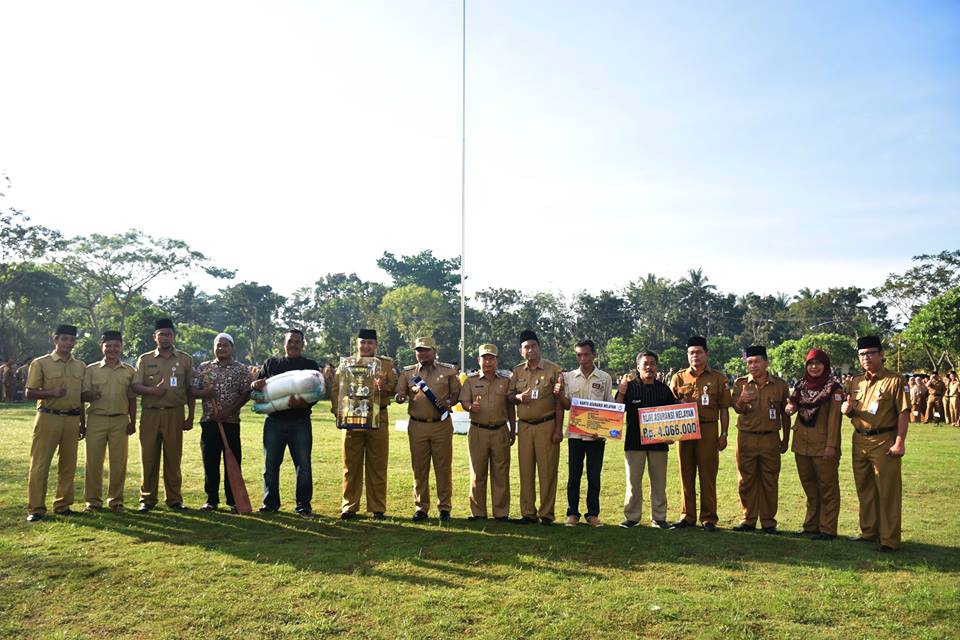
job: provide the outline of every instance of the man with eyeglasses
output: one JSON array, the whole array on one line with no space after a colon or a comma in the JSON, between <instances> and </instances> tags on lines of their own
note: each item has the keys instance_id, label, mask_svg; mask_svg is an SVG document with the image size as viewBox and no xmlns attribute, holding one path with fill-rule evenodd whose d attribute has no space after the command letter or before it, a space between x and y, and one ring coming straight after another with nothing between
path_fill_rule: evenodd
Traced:
<instances>
[{"instance_id":1,"label":"man with eyeglasses","mask_svg":"<svg viewBox=\"0 0 960 640\"><path fill-rule=\"evenodd\" d=\"M860 507L860 522L861 534L850 540L877 543L881 552L891 552L899 547L901 539L901 459L905 452L905 442L909 421L910 402L905 394L898 375L885 369L883 365L883 347L878 336L866 336L858 339L858 356L865 373L855 377L850 386L850 394L840 409L850 418L855 430L853 436L853 469Z\"/></svg>"}]
</instances>

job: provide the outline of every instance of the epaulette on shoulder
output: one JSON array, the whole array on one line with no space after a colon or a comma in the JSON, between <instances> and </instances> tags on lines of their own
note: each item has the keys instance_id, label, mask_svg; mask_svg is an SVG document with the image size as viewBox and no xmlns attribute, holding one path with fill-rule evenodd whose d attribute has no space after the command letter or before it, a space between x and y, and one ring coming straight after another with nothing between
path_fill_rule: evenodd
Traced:
<instances>
[{"instance_id":1,"label":"epaulette on shoulder","mask_svg":"<svg viewBox=\"0 0 960 640\"><path fill-rule=\"evenodd\" d=\"M411 371L417 368L418 365L416 364L412 364L414 365L409 365L405 367L404 367L403 371Z\"/></svg>"}]
</instances>

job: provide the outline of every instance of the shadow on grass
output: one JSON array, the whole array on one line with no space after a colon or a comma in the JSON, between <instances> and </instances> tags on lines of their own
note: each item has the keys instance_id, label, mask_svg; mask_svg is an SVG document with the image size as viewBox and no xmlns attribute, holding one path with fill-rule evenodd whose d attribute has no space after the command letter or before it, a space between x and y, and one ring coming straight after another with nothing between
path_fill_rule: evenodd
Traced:
<instances>
[{"instance_id":1,"label":"shadow on grass","mask_svg":"<svg viewBox=\"0 0 960 640\"><path fill-rule=\"evenodd\" d=\"M611 526L598 529L466 521L415 523L391 517L380 521L362 518L347 522L329 518L305 520L291 513L239 516L223 512L173 512L160 508L147 514L101 512L70 517L69 524L129 537L134 543L191 546L253 563L289 565L299 570L323 574L366 575L410 584L457 587L465 581L502 581L505 572L521 570L556 573L567 578L592 577L599 570L641 569L644 565L677 564L737 571L755 570L758 564L875 572L908 570L915 571L954 572L960 570L960 555L956 548L909 542L895 554L879 554L874 545L844 541L818 542L785 535L777 536L721 530L712 535L696 529L672 531L642 527L626 530ZM33 526L22 521L22 511L7 508L0 511L3 521L21 520L22 526L55 527L65 520L57 517Z\"/></svg>"}]
</instances>

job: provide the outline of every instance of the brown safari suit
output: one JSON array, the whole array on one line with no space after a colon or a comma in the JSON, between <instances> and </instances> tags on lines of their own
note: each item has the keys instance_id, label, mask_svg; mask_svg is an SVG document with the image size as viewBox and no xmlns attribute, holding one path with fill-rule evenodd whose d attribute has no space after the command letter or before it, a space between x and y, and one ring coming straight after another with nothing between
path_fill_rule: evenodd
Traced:
<instances>
[{"instance_id":1,"label":"brown safari suit","mask_svg":"<svg viewBox=\"0 0 960 640\"><path fill-rule=\"evenodd\" d=\"M741 507L741 526L755 527L758 517L763 528L776 527L777 521L779 477L781 466L781 429L789 427L789 418L783 412L790 390L784 380L768 373L763 385L759 386L751 375L738 378L733 385L732 398L738 398L745 385L756 394L744 407L738 408L734 403L734 409L738 414L737 427L738 433L736 457L739 481L738 485Z\"/></svg>"},{"instance_id":2,"label":"brown safari suit","mask_svg":"<svg viewBox=\"0 0 960 640\"><path fill-rule=\"evenodd\" d=\"M461 386L454 366L436 361L427 367L418 364L407 367L400 373L396 389L407 396L409 420L408 433L415 483L414 496L416 510L427 513L430 505L429 478L430 467L432 461L437 486L438 510L450 512L452 495L452 443L453 429L451 416L441 421L439 412L412 381L418 375L425 381L438 400L447 402L451 406L458 400Z\"/></svg>"},{"instance_id":3,"label":"brown safari suit","mask_svg":"<svg viewBox=\"0 0 960 640\"><path fill-rule=\"evenodd\" d=\"M508 404L509 378L496 372L489 378L478 372L469 376L461 389L459 400L468 407L479 397L480 409L470 412L471 425L468 434L468 446L471 471L470 502L471 514L478 517L487 517L487 504L486 491L488 476L490 481L493 516L497 518L508 517L510 508L510 487L509 480L511 444L510 431L513 421L512 416L513 406Z\"/></svg>"},{"instance_id":4,"label":"brown safari suit","mask_svg":"<svg viewBox=\"0 0 960 640\"><path fill-rule=\"evenodd\" d=\"M799 477L807 499L807 507L803 528L804 532L836 535L840 504L840 494L838 473L840 446L840 430L842 415L840 408L843 400L843 389L838 385L833 390L829 399L820 406L813 425L808 426L802 423L798 415L794 420L792 449L794 453ZM835 448L839 456L835 459L825 459L822 455L826 446Z\"/></svg>"},{"instance_id":5,"label":"brown safari suit","mask_svg":"<svg viewBox=\"0 0 960 640\"><path fill-rule=\"evenodd\" d=\"M718 522L716 482L719 465L719 452L717 448L720 412L729 410L730 402L726 377L722 372L708 367L697 375L692 368L683 368L673 376L670 386L672 393L683 402L683 394L693 395L693 401L697 402L701 433L701 440L682 441L678 443L678 456L682 490L682 510L680 519L694 525L698 519L696 486L699 479L700 497L699 520L704 524ZM708 398L707 404L702 403L705 393Z\"/></svg>"},{"instance_id":6,"label":"brown safari suit","mask_svg":"<svg viewBox=\"0 0 960 640\"><path fill-rule=\"evenodd\" d=\"M343 468L341 512L357 513L360 501L365 484L367 497L366 502L367 512L382 513L386 511L388 458L389 454L389 420L387 408L396 389L398 378L392 359L381 356L375 356L378 362L378 375L383 375L383 387L379 394L379 407L375 421L376 429L345 429L343 436L342 463ZM340 379L339 374L335 374L330 388L331 412L336 415L338 411Z\"/></svg>"}]
</instances>

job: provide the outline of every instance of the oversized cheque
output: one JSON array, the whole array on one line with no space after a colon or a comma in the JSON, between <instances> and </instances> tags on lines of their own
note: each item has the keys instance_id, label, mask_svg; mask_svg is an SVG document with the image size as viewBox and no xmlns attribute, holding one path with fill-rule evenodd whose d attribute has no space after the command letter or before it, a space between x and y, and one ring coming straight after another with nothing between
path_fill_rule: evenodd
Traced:
<instances>
[{"instance_id":1,"label":"oversized cheque","mask_svg":"<svg viewBox=\"0 0 960 640\"><path fill-rule=\"evenodd\" d=\"M625 405L621 403L616 403L576 398L572 398L568 427L570 432L618 441L623 439L623 421Z\"/></svg>"},{"instance_id":2,"label":"oversized cheque","mask_svg":"<svg viewBox=\"0 0 960 640\"><path fill-rule=\"evenodd\" d=\"M641 438L642 445L701 439L698 411L698 405L694 403L679 404L638 409Z\"/></svg>"}]
</instances>

